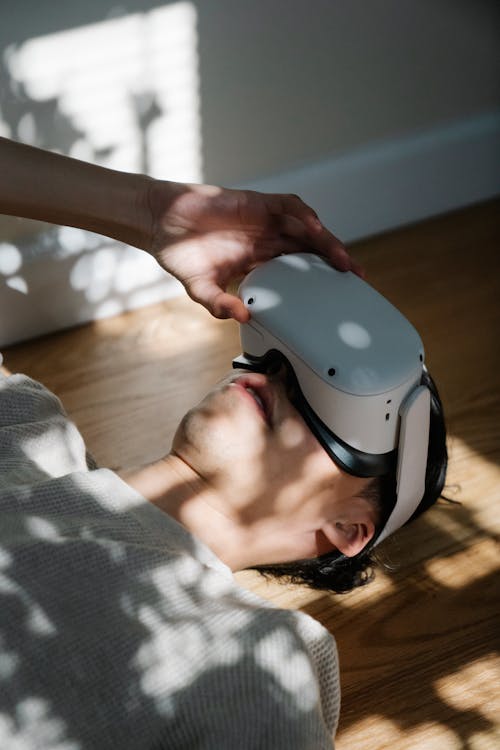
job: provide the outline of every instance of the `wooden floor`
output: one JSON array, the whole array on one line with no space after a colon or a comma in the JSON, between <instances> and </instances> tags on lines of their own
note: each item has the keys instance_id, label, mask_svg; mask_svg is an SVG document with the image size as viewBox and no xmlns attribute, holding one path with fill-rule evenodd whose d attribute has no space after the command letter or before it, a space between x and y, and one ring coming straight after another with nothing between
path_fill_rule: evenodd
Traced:
<instances>
[{"instance_id":1,"label":"wooden floor","mask_svg":"<svg viewBox=\"0 0 500 750\"><path fill-rule=\"evenodd\" d=\"M428 365L440 388L448 419L450 460L448 495L462 504L441 504L384 546L389 569L367 588L341 597L263 582L256 574L243 573L239 580L285 607L299 607L321 621L335 634L340 652L343 689L343 707L337 742L337 750L421 749L478 750L500 747L500 664L498 654L500 630L498 535L500 510L500 395L500 204L498 200L354 245L351 252L368 270L368 280L408 316L424 338ZM178 418L230 367L231 357L239 351L237 325L216 321L187 299L179 299L5 350L6 367L38 378L61 397L99 463L116 469L139 465L166 453Z\"/></svg>"}]
</instances>

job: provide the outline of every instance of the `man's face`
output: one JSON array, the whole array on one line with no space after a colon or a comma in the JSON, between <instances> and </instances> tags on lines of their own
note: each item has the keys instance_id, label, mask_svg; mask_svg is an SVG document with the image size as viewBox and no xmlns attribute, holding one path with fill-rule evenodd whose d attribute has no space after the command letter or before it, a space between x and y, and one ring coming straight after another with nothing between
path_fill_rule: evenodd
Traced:
<instances>
[{"instance_id":1,"label":"man's face","mask_svg":"<svg viewBox=\"0 0 500 750\"><path fill-rule=\"evenodd\" d=\"M333 523L344 506L349 510L369 480L350 476L336 466L318 442L288 398L282 377L235 370L222 381L194 408L186 414L175 435L172 450L200 475L214 492L214 502L220 502L220 511L238 521L254 526L256 530L272 529L285 532L289 537L297 534L292 559L314 556L330 550L332 546L318 530L328 521Z\"/></svg>"}]
</instances>

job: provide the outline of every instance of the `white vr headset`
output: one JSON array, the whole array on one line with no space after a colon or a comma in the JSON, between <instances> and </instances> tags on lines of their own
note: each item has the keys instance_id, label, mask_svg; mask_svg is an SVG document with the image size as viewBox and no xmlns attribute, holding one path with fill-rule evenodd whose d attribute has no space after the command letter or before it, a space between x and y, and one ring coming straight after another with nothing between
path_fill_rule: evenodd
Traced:
<instances>
[{"instance_id":1,"label":"white vr headset","mask_svg":"<svg viewBox=\"0 0 500 750\"><path fill-rule=\"evenodd\" d=\"M356 275L337 271L315 254L302 253L279 256L250 272L240 286L239 295L252 315L250 321L240 327L243 355L234 360L233 366L264 372L273 360L285 361L292 369L298 388L294 403L313 433L337 465L355 476L370 477L396 472L397 501L375 544L380 542L409 520L424 496L429 434L430 410L430 391L420 383L425 369L423 344L417 332L401 313L382 296Z\"/></svg>"}]
</instances>

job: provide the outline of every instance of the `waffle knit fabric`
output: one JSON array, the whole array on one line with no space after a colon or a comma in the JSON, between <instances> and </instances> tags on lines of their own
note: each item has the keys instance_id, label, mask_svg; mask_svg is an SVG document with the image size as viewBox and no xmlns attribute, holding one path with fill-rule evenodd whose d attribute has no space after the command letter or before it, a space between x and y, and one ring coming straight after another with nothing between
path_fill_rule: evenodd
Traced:
<instances>
[{"instance_id":1,"label":"waffle knit fabric","mask_svg":"<svg viewBox=\"0 0 500 750\"><path fill-rule=\"evenodd\" d=\"M58 398L40 384L24 375L0 376L0 747L6 750L167 750L320 750L331 747L339 710L338 660L334 640L321 625L303 613L281 610L235 584L229 569L212 552L173 519L145 500L109 469L99 469L88 454L79 431L67 417Z\"/></svg>"}]
</instances>

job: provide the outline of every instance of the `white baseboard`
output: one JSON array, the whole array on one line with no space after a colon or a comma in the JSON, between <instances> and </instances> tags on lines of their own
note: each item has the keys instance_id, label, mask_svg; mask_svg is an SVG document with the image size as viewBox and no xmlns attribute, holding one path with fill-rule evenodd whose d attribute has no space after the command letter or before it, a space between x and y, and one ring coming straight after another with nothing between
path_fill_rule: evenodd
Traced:
<instances>
[{"instance_id":1,"label":"white baseboard","mask_svg":"<svg viewBox=\"0 0 500 750\"><path fill-rule=\"evenodd\" d=\"M262 191L296 193L315 208L324 223L344 241L353 241L455 209L491 198L500 193L500 112L494 112L448 126L390 141L371 144L351 152L247 183L244 187Z\"/></svg>"},{"instance_id":2,"label":"white baseboard","mask_svg":"<svg viewBox=\"0 0 500 750\"><path fill-rule=\"evenodd\" d=\"M486 115L427 132L383 143L371 144L358 150L242 185L256 190L297 193L316 210L324 222L343 240L352 241L490 198L500 193L500 112ZM152 259L139 251L78 230L52 228L34 238L0 241L0 347L56 330L166 299L182 292L180 285L161 271Z\"/></svg>"}]
</instances>

